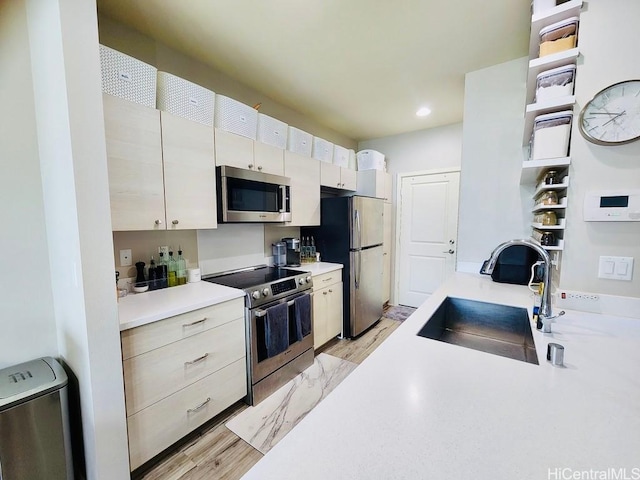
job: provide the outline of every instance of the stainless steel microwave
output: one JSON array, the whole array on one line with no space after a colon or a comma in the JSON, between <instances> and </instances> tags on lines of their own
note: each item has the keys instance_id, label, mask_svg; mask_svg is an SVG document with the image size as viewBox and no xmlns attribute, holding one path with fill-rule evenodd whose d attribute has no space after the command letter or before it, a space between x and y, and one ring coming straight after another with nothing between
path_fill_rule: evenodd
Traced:
<instances>
[{"instance_id":1,"label":"stainless steel microwave","mask_svg":"<svg viewBox=\"0 0 640 480\"><path fill-rule=\"evenodd\" d=\"M254 223L291 222L290 183L290 178L249 170L227 166L218 166L216 170L218 217L218 223Z\"/></svg>"}]
</instances>

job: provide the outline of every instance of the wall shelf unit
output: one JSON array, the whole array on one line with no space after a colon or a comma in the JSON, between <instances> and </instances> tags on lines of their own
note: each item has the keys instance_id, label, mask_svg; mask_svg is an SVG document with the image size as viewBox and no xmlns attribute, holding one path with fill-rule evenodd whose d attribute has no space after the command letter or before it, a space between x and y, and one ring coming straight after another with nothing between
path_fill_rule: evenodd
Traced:
<instances>
[{"instance_id":1,"label":"wall shelf unit","mask_svg":"<svg viewBox=\"0 0 640 480\"><path fill-rule=\"evenodd\" d=\"M565 209L567 205L567 197L562 197L557 204L551 205L542 203L534 205L532 209L532 213L549 210Z\"/></svg>"},{"instance_id":2,"label":"wall shelf unit","mask_svg":"<svg viewBox=\"0 0 640 480\"><path fill-rule=\"evenodd\" d=\"M577 100L574 94L570 96L560 97L551 101L540 103L535 103L527 105L525 111L525 124L523 132L523 145L528 145L533 131L534 121L537 116L558 111L571 109Z\"/></svg>"},{"instance_id":3,"label":"wall shelf unit","mask_svg":"<svg viewBox=\"0 0 640 480\"><path fill-rule=\"evenodd\" d=\"M551 169L556 169L565 168L569 166L571 162L571 157L561 157L557 158L538 160L523 160L520 182L521 185L535 185L544 171Z\"/></svg>"},{"instance_id":4,"label":"wall shelf unit","mask_svg":"<svg viewBox=\"0 0 640 480\"><path fill-rule=\"evenodd\" d=\"M565 225L566 223L564 218L560 218L557 225L544 225L541 223L532 222L531 225L534 228L538 230L563 230L565 229Z\"/></svg>"}]
</instances>

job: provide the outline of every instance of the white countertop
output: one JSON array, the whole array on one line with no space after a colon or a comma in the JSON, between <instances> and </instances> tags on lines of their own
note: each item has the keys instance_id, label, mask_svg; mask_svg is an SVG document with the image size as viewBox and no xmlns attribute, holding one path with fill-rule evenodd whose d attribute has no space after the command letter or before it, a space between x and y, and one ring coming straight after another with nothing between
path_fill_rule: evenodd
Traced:
<instances>
[{"instance_id":1,"label":"white countertop","mask_svg":"<svg viewBox=\"0 0 640 480\"><path fill-rule=\"evenodd\" d=\"M322 275L320 274L328 273L332 271L339 270L343 268L343 264L324 262L318 262L314 263L303 264L299 267L293 268L296 270L311 272L312 276Z\"/></svg>"},{"instance_id":2,"label":"white countertop","mask_svg":"<svg viewBox=\"0 0 640 480\"><path fill-rule=\"evenodd\" d=\"M184 285L136 294L131 294L119 299L118 309L120 326L121 331L140 326L193 310L216 304L233 299L244 297L245 293L241 290L207 282L201 281Z\"/></svg>"},{"instance_id":3,"label":"white countertop","mask_svg":"<svg viewBox=\"0 0 640 480\"><path fill-rule=\"evenodd\" d=\"M457 274L414 313L340 385L242 478L263 480L274 479L496 479L603 478L565 476L579 470L627 469L627 478L640 471L640 320L570 311L552 326L554 332L546 335L532 328L540 365L535 365L416 336L418 331L447 295L531 308L532 300L526 287L494 283L481 275ZM551 340L565 346L565 368L554 367L546 361L546 347Z\"/></svg>"}]
</instances>

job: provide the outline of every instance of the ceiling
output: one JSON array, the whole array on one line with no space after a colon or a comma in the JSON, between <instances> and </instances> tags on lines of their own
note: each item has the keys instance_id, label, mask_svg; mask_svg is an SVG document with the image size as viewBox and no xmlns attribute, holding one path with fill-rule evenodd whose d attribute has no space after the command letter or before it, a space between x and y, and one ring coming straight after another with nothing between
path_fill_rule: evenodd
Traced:
<instances>
[{"instance_id":1,"label":"ceiling","mask_svg":"<svg viewBox=\"0 0 640 480\"><path fill-rule=\"evenodd\" d=\"M462 121L465 73L521 57L528 53L531 0L437 0L181 0L97 0L100 13L108 16L221 71L230 77L262 93L267 97L355 140L370 139L458 122ZM421 119L414 114L420 106L428 106L433 113Z\"/></svg>"}]
</instances>

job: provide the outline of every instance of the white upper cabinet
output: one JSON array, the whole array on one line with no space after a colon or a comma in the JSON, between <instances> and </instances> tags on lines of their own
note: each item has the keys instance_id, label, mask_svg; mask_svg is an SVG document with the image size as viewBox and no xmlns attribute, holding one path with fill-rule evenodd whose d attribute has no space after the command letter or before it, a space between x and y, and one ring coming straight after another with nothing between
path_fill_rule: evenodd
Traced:
<instances>
[{"instance_id":1,"label":"white upper cabinet","mask_svg":"<svg viewBox=\"0 0 640 480\"><path fill-rule=\"evenodd\" d=\"M284 150L274 146L255 141L249 138L222 130L215 128L215 161L216 165L227 165L240 168L258 171L271 174L280 175L284 175Z\"/></svg>"},{"instance_id":2,"label":"white upper cabinet","mask_svg":"<svg viewBox=\"0 0 640 480\"><path fill-rule=\"evenodd\" d=\"M323 186L338 189L354 191L356 190L357 182L357 178L356 171L326 162L320 162L321 179L319 183Z\"/></svg>"},{"instance_id":3,"label":"white upper cabinet","mask_svg":"<svg viewBox=\"0 0 640 480\"><path fill-rule=\"evenodd\" d=\"M357 192L361 195L374 197L383 199L386 202L392 202L392 174L379 170L362 170L357 172Z\"/></svg>"},{"instance_id":4,"label":"white upper cabinet","mask_svg":"<svg viewBox=\"0 0 640 480\"><path fill-rule=\"evenodd\" d=\"M166 228L165 215L163 175L160 115L157 110L105 94L103 98L105 122L106 151L107 149L112 231L128 230L149 230Z\"/></svg>"},{"instance_id":5,"label":"white upper cabinet","mask_svg":"<svg viewBox=\"0 0 640 480\"><path fill-rule=\"evenodd\" d=\"M217 227L215 172L214 153L214 136L212 128L165 112L161 112L162 139L167 230L186 229L205 229Z\"/></svg>"},{"instance_id":6,"label":"white upper cabinet","mask_svg":"<svg viewBox=\"0 0 640 480\"><path fill-rule=\"evenodd\" d=\"M312 158L306 157L290 151L284 151L284 175L290 178L291 182L290 188L291 200L292 221L286 226L314 226L320 224L320 162Z\"/></svg>"},{"instance_id":7,"label":"white upper cabinet","mask_svg":"<svg viewBox=\"0 0 640 480\"><path fill-rule=\"evenodd\" d=\"M210 127L109 95L104 95L105 132L108 163L112 226L112 231L141 230L166 230L212 228L217 226L216 207L215 166L213 158L213 133Z\"/></svg>"}]
</instances>

